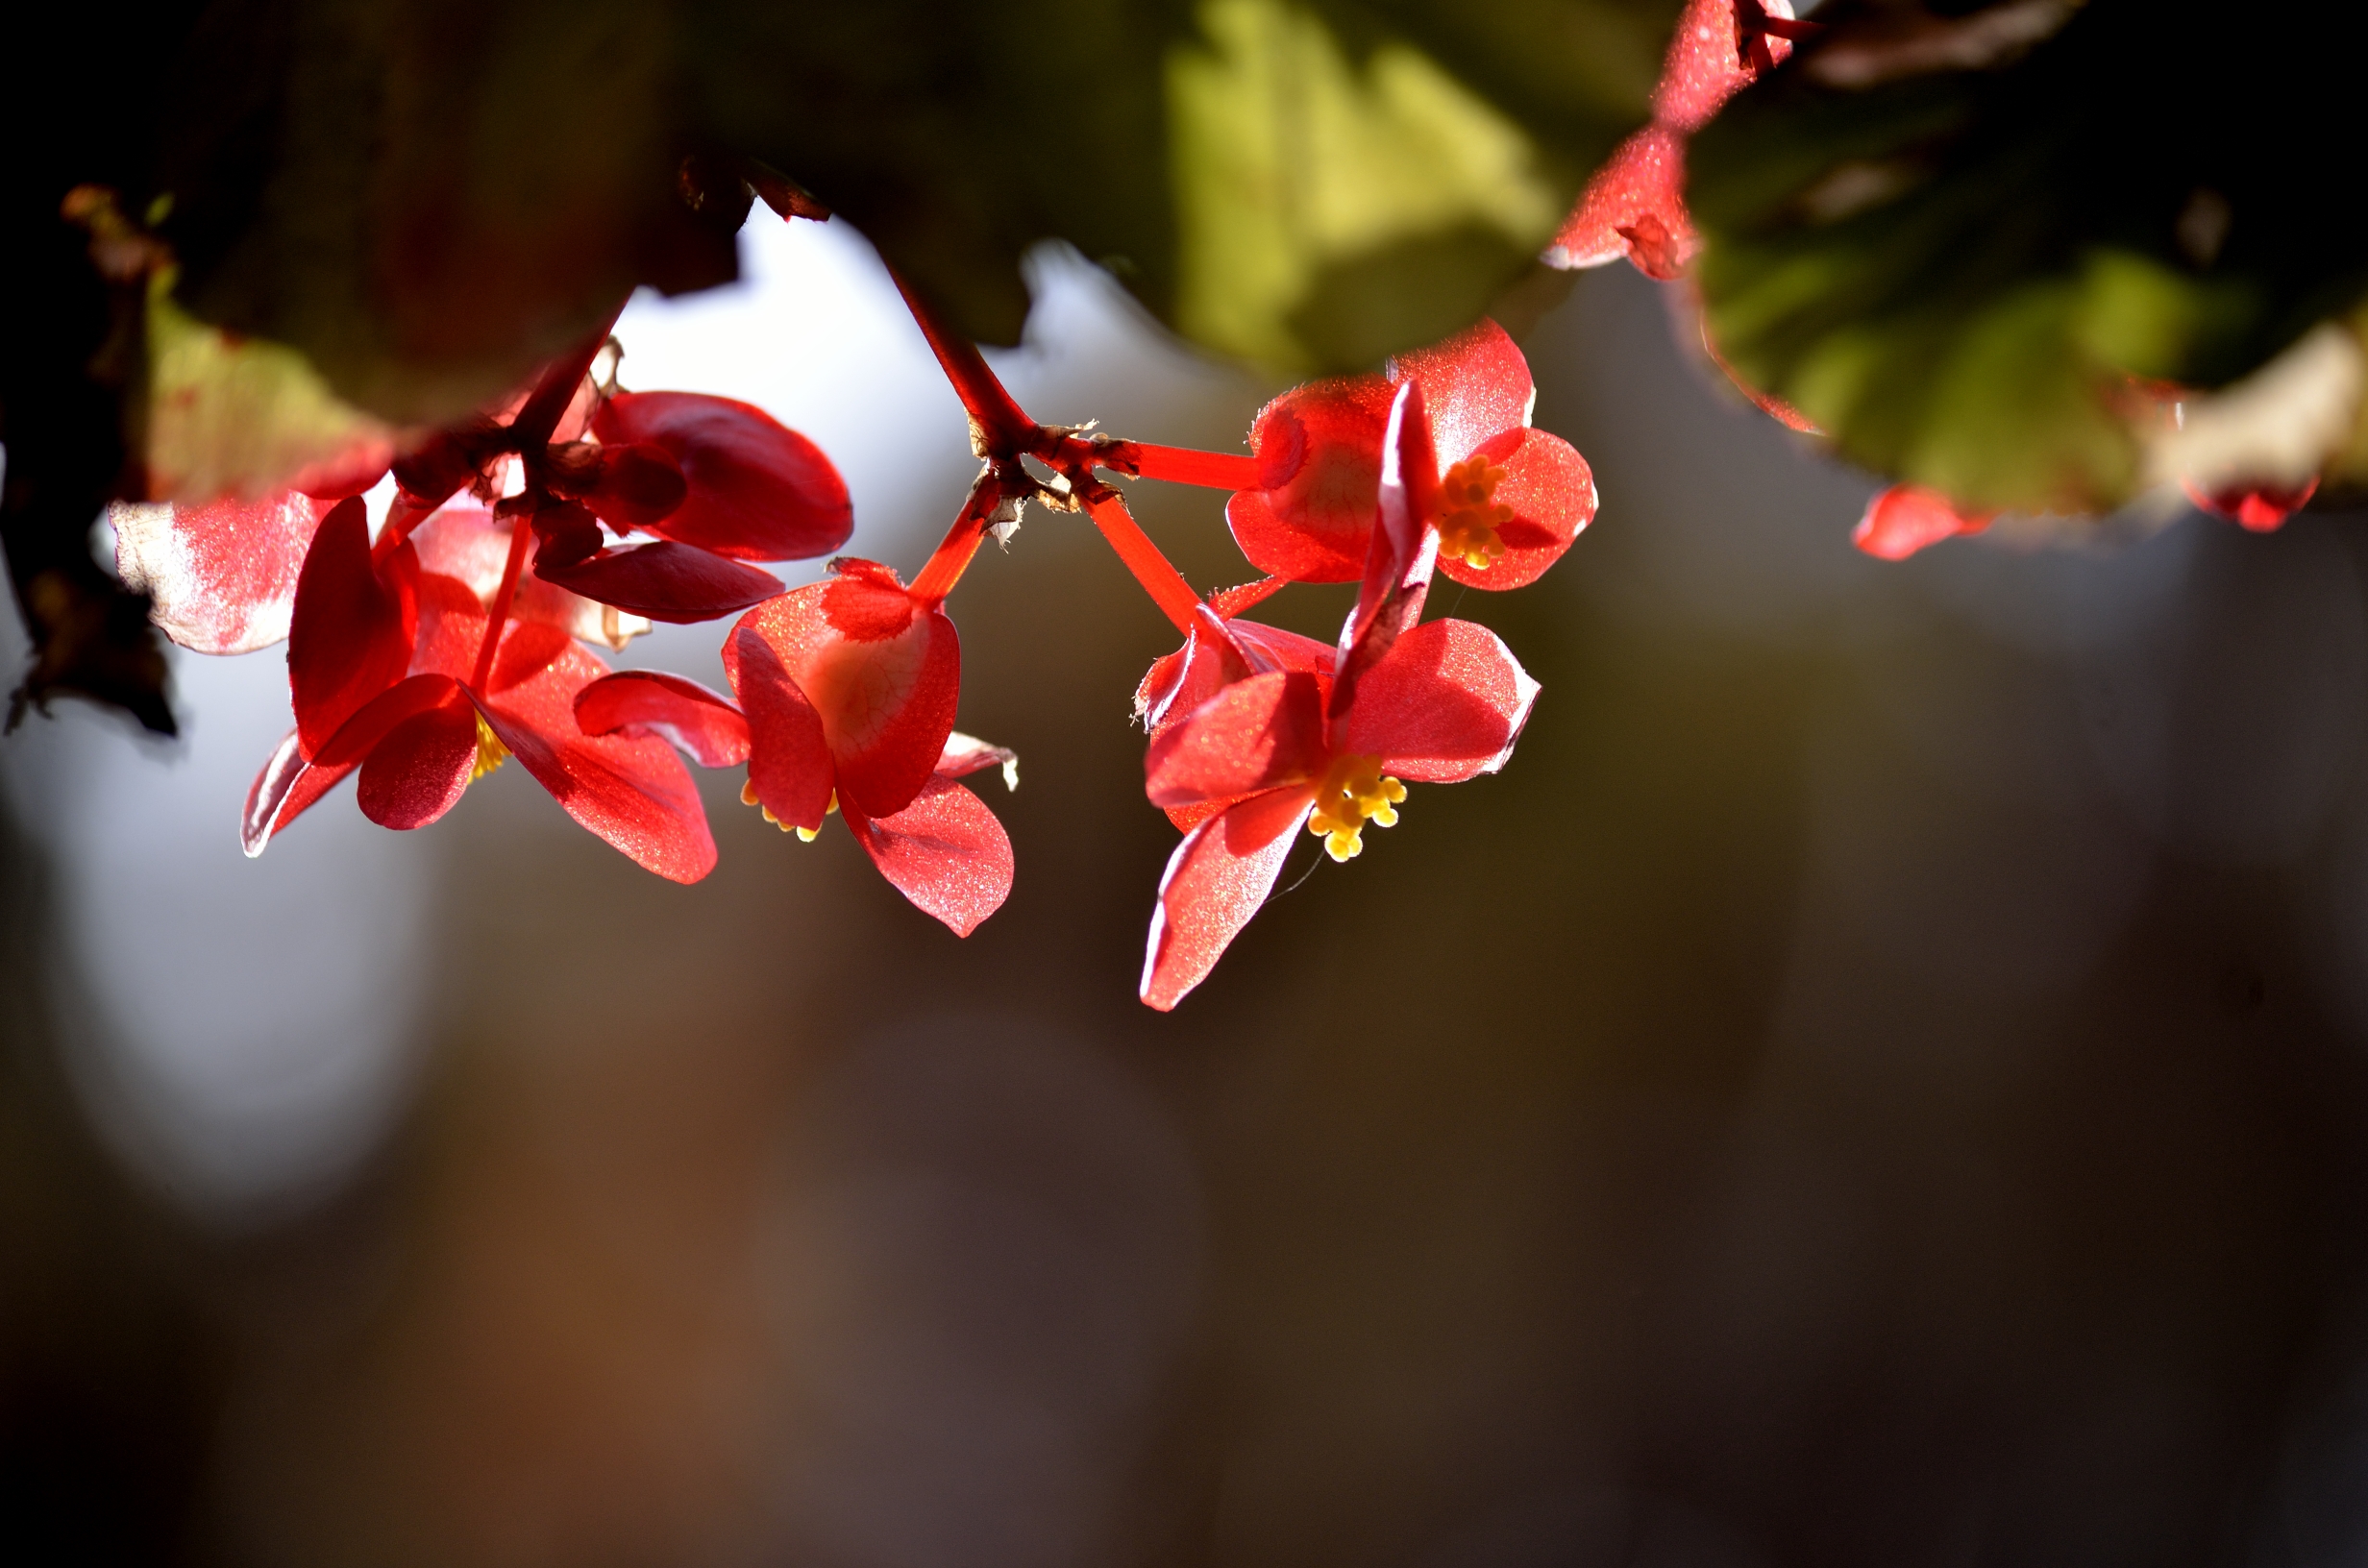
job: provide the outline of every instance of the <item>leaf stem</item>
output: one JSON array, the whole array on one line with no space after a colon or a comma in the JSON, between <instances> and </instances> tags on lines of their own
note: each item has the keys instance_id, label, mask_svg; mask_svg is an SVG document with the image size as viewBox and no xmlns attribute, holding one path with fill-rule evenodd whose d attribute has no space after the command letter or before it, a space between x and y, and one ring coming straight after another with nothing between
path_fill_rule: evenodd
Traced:
<instances>
[{"instance_id":1,"label":"leaf stem","mask_svg":"<svg viewBox=\"0 0 2368 1568\"><path fill-rule=\"evenodd\" d=\"M501 635L512 604L525 562L528 543L531 535L530 515L523 512L517 516L504 572L490 609L486 629L481 644L469 684L472 691L481 695L486 691Z\"/></svg>"}]
</instances>

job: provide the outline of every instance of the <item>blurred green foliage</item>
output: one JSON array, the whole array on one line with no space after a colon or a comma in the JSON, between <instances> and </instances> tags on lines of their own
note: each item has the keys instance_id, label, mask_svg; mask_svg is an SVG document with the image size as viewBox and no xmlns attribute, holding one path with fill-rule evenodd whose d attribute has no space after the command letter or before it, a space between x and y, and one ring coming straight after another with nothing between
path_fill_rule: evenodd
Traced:
<instances>
[{"instance_id":1,"label":"blurred green foliage","mask_svg":"<svg viewBox=\"0 0 2368 1568\"><path fill-rule=\"evenodd\" d=\"M1712 337L1744 379L1801 406L1852 460L1984 506L2070 512L2110 510L2138 486L2145 413L2131 378L2217 388L2254 369L2368 288L2368 227L2341 184L2340 148L2355 140L2351 79L2368 26L2356 12L2318 13L2307 26L2254 26L2221 7L2139 0L2021 0L1988 7L1858 4L1820 11L1834 30L1739 98L1691 144L1689 199L1707 242L1698 276Z\"/></svg>"}]
</instances>

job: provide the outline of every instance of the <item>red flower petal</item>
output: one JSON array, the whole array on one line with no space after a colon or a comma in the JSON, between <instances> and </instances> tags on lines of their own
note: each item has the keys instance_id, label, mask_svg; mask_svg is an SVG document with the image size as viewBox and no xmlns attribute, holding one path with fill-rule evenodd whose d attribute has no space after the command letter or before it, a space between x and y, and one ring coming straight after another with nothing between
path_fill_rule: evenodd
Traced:
<instances>
[{"instance_id":1,"label":"red flower petal","mask_svg":"<svg viewBox=\"0 0 2368 1568\"><path fill-rule=\"evenodd\" d=\"M885 878L916 906L965 938L1004 902L1013 882L1014 861L1008 838L993 812L968 789L942 778L931 778L906 809L876 821L843 805L850 827Z\"/></svg>"},{"instance_id":2,"label":"red flower petal","mask_svg":"<svg viewBox=\"0 0 2368 1568\"><path fill-rule=\"evenodd\" d=\"M1226 516L1238 546L1261 571L1295 581L1355 580L1365 565L1380 469L1380 450L1394 393L1381 378L1369 376L1310 383L1284 393L1262 409L1251 431L1251 446L1262 469L1263 486L1240 491L1227 502Z\"/></svg>"},{"instance_id":3,"label":"red flower petal","mask_svg":"<svg viewBox=\"0 0 2368 1568\"><path fill-rule=\"evenodd\" d=\"M441 674L423 674L407 676L363 706L321 747L312 760L317 768L345 769L359 765L393 728L418 714L450 702L460 688L457 680Z\"/></svg>"},{"instance_id":4,"label":"red flower petal","mask_svg":"<svg viewBox=\"0 0 2368 1568\"><path fill-rule=\"evenodd\" d=\"M851 562L835 581L799 589L759 606L739 623L764 639L825 725L841 798L874 819L891 816L912 800L931 774L952 726L960 684L959 638L942 610L920 608L884 567ZM725 646L728 672L739 654L736 637ZM751 695L734 679L746 708Z\"/></svg>"},{"instance_id":5,"label":"red flower petal","mask_svg":"<svg viewBox=\"0 0 2368 1568\"><path fill-rule=\"evenodd\" d=\"M1367 674L1347 717L1339 748L1346 753L1381 756L1385 772L1417 782L1457 782L1498 770L1509 757L1540 688L1492 631L1469 623L1445 619L1413 627Z\"/></svg>"},{"instance_id":6,"label":"red flower petal","mask_svg":"<svg viewBox=\"0 0 2368 1568\"><path fill-rule=\"evenodd\" d=\"M990 767L1002 769L1007 790L1017 789L1018 757L1015 751L956 731L950 734L935 769L935 776L945 779L959 778Z\"/></svg>"},{"instance_id":7,"label":"red flower petal","mask_svg":"<svg viewBox=\"0 0 2368 1568\"><path fill-rule=\"evenodd\" d=\"M696 787L675 751L660 740L584 736L574 722L576 694L607 673L600 661L574 642L561 639L554 645L554 656L530 676L493 695L472 694L490 729L573 819L646 869L677 882L695 882L711 870L717 857ZM532 636L532 628L506 628L504 653L512 636Z\"/></svg>"},{"instance_id":8,"label":"red flower petal","mask_svg":"<svg viewBox=\"0 0 2368 1568\"><path fill-rule=\"evenodd\" d=\"M1196 825L1174 851L1164 873L1150 928L1139 995L1147 1005L1167 1012L1206 978L1234 936L1261 907L1278 876L1311 803L1311 791L1297 788L1270 792L1234 805Z\"/></svg>"},{"instance_id":9,"label":"red flower petal","mask_svg":"<svg viewBox=\"0 0 2368 1568\"><path fill-rule=\"evenodd\" d=\"M259 855L277 831L293 821L351 772L354 762L331 767L305 762L299 733L292 728L268 759L249 791L241 820L241 845L249 859Z\"/></svg>"},{"instance_id":10,"label":"red flower petal","mask_svg":"<svg viewBox=\"0 0 2368 1568\"><path fill-rule=\"evenodd\" d=\"M1483 445L1478 453L1504 467L1507 473L1494 493L1493 502L1511 506L1516 516L1496 530L1506 552L1484 569L1471 568L1462 557L1441 557L1438 570L1460 584L1507 591L1532 583L1562 555L1597 512L1597 498L1590 467L1582 455L1564 439L1543 430L1526 429L1505 431Z\"/></svg>"},{"instance_id":11,"label":"red flower petal","mask_svg":"<svg viewBox=\"0 0 2368 1568\"><path fill-rule=\"evenodd\" d=\"M837 779L822 718L788 674L777 654L757 629L743 624L727 643L728 671L747 715L750 740L748 785L780 824L816 831L826 814Z\"/></svg>"},{"instance_id":12,"label":"red flower petal","mask_svg":"<svg viewBox=\"0 0 2368 1568\"><path fill-rule=\"evenodd\" d=\"M416 621L417 558L407 542L398 547L383 572L374 571L363 504L351 498L333 508L316 531L298 580L290 623L288 662L293 704L305 750L313 756L348 719L403 676L411 660Z\"/></svg>"},{"instance_id":13,"label":"red flower petal","mask_svg":"<svg viewBox=\"0 0 2368 1568\"><path fill-rule=\"evenodd\" d=\"M632 739L653 736L666 741L708 769L735 766L748 761L751 746L749 722L730 701L695 681L661 672L630 671L606 675L586 686L576 698L574 707L578 725L587 737L617 733Z\"/></svg>"},{"instance_id":14,"label":"red flower petal","mask_svg":"<svg viewBox=\"0 0 2368 1568\"><path fill-rule=\"evenodd\" d=\"M1184 647L1154 661L1138 687L1135 698L1135 716L1155 736L1172 720L1180 720L1226 685L1260 672L1251 664L1232 627L1212 609L1205 605L1196 609Z\"/></svg>"},{"instance_id":15,"label":"red flower petal","mask_svg":"<svg viewBox=\"0 0 2368 1568\"><path fill-rule=\"evenodd\" d=\"M652 527L680 508L688 495L687 482L679 465L667 449L652 442L634 442L599 448L601 470L597 484L583 501L596 515L625 530Z\"/></svg>"},{"instance_id":16,"label":"red flower petal","mask_svg":"<svg viewBox=\"0 0 2368 1568\"><path fill-rule=\"evenodd\" d=\"M268 646L287 636L299 578L310 542L329 505L291 491L260 502L221 501L207 504L115 505L108 513L116 534L116 569L125 585L150 594L153 622L174 642L200 652L233 655Z\"/></svg>"},{"instance_id":17,"label":"red flower petal","mask_svg":"<svg viewBox=\"0 0 2368 1568\"><path fill-rule=\"evenodd\" d=\"M1853 533L1853 542L1862 551L1885 560L1901 561L1926 548L1955 536L1982 532L1996 513L1960 510L1950 499L1937 492L1912 485L1895 485L1874 497Z\"/></svg>"},{"instance_id":18,"label":"red flower petal","mask_svg":"<svg viewBox=\"0 0 2368 1568\"><path fill-rule=\"evenodd\" d=\"M1347 710L1362 674L1385 654L1403 629L1418 622L1438 552L1438 532L1427 524L1435 512L1439 476L1420 384L1411 380L1400 384L1384 442L1379 515L1358 600L1343 629L1328 710L1336 719Z\"/></svg>"},{"instance_id":19,"label":"red flower petal","mask_svg":"<svg viewBox=\"0 0 2368 1568\"><path fill-rule=\"evenodd\" d=\"M425 573L444 576L466 584L481 609L489 610L506 564L513 520L496 518L481 505L458 505L442 508L410 534ZM513 620L555 625L572 636L619 648L650 628L650 619L603 604L530 574L518 580L509 614Z\"/></svg>"},{"instance_id":20,"label":"red flower petal","mask_svg":"<svg viewBox=\"0 0 2368 1568\"><path fill-rule=\"evenodd\" d=\"M1684 202L1684 136L1661 126L1648 126L1631 135L1597 170L1543 257L1548 264L1565 270L1591 267L1628 257L1649 277L1665 281L1677 277L1700 247Z\"/></svg>"},{"instance_id":21,"label":"red flower petal","mask_svg":"<svg viewBox=\"0 0 2368 1568\"><path fill-rule=\"evenodd\" d=\"M716 397L676 391L619 395L603 405L592 423L603 443L651 442L667 450L679 464L687 486L687 499L652 529L670 539L745 560L804 559L826 554L844 545L852 530L851 507L843 479L820 448L752 405Z\"/></svg>"},{"instance_id":22,"label":"red flower petal","mask_svg":"<svg viewBox=\"0 0 2368 1568\"><path fill-rule=\"evenodd\" d=\"M1146 793L1154 805L1178 808L1208 800L1236 797L1310 779L1322 773L1328 760L1323 741L1322 697L1317 678L1304 673L1276 673L1249 677L1227 686L1153 740L1146 756Z\"/></svg>"},{"instance_id":23,"label":"red flower petal","mask_svg":"<svg viewBox=\"0 0 2368 1568\"><path fill-rule=\"evenodd\" d=\"M1389 369L1394 383L1411 380L1421 384L1439 472L1466 458L1492 437L1528 425L1535 401L1534 381L1520 350L1497 323L1486 319L1435 346L1397 356Z\"/></svg>"},{"instance_id":24,"label":"red flower petal","mask_svg":"<svg viewBox=\"0 0 2368 1568\"><path fill-rule=\"evenodd\" d=\"M536 564L535 576L585 598L654 620L674 624L695 624L738 612L783 592L781 582L770 574L692 545L663 540L605 550L584 560L563 567Z\"/></svg>"},{"instance_id":25,"label":"red flower petal","mask_svg":"<svg viewBox=\"0 0 2368 1568\"><path fill-rule=\"evenodd\" d=\"M468 786L477 753L476 711L465 702L452 700L412 715L393 726L370 751L361 768L356 800L366 817L380 825L398 830L418 829L437 820L456 804Z\"/></svg>"}]
</instances>

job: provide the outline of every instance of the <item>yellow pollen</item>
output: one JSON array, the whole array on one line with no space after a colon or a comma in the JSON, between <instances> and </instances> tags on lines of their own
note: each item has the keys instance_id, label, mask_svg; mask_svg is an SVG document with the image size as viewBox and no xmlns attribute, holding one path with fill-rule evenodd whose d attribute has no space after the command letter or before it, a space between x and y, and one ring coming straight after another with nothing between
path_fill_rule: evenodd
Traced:
<instances>
[{"instance_id":1,"label":"yellow pollen","mask_svg":"<svg viewBox=\"0 0 2368 1568\"><path fill-rule=\"evenodd\" d=\"M1406 800L1406 788L1398 779L1381 774L1379 756L1344 755L1335 760L1317 788L1314 809L1308 821L1309 832L1324 838L1326 852L1337 862L1344 862L1362 852L1361 832L1367 821L1387 828L1397 821L1396 806Z\"/></svg>"},{"instance_id":2,"label":"yellow pollen","mask_svg":"<svg viewBox=\"0 0 2368 1568\"><path fill-rule=\"evenodd\" d=\"M744 804L758 807L764 820L786 832L794 830L801 842L813 843L819 835L819 830L783 822L768 808L763 806L752 781L744 782L740 796ZM832 790L825 816L836 813L838 809L837 794Z\"/></svg>"},{"instance_id":3,"label":"yellow pollen","mask_svg":"<svg viewBox=\"0 0 2368 1568\"><path fill-rule=\"evenodd\" d=\"M1440 552L1444 557L1460 559L1474 570L1485 570L1505 552L1497 529L1515 519L1514 507L1492 499L1508 471L1477 454L1448 469L1441 484Z\"/></svg>"},{"instance_id":4,"label":"yellow pollen","mask_svg":"<svg viewBox=\"0 0 2368 1568\"><path fill-rule=\"evenodd\" d=\"M510 755L509 750L490 727L481 713L476 716L476 754L469 781L474 783L497 770Z\"/></svg>"}]
</instances>

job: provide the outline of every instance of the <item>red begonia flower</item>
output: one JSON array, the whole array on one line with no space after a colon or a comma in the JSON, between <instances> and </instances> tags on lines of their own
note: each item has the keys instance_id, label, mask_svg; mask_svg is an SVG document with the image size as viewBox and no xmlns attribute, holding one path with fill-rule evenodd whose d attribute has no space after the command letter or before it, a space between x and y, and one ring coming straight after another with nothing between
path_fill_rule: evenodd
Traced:
<instances>
[{"instance_id":1,"label":"red begonia flower","mask_svg":"<svg viewBox=\"0 0 2368 1568\"><path fill-rule=\"evenodd\" d=\"M726 664L740 704L676 675L624 672L588 686L577 698L577 719L587 733L663 737L709 767L748 763L744 799L762 807L768 820L810 842L828 814L840 815L883 876L916 906L965 937L1005 901L1013 877L1013 854L999 821L958 778L999 764L1008 788L1018 784L1014 754L950 729L950 705L939 726L937 684L959 675L936 662L943 612L915 605L886 568L855 561L838 580L767 604L742 621L726 646ZM907 757L932 733L919 784L906 788ZM874 801L903 797L892 810L867 811L854 793L857 776ZM910 615L900 629L889 629L898 612L882 596L905 596ZM840 600L834 624L828 591L855 583ZM792 668L827 695L819 706ZM881 763L882 747L900 753L892 766ZM942 647L954 648L947 622ZM851 700L871 718L848 713Z\"/></svg>"},{"instance_id":2,"label":"red begonia flower","mask_svg":"<svg viewBox=\"0 0 2368 1568\"><path fill-rule=\"evenodd\" d=\"M1499 326L1487 320L1440 345L1394 359L1386 374L1310 383L1284 393L1260 411L1250 437L1262 482L1230 498L1226 516L1240 548L1260 570L1295 581L1354 581L1364 571L1373 522L1383 437L1396 390L1409 382L1420 384L1436 435L1438 504L1426 520L1442 534L1441 569L1458 583L1507 590L1537 580L1593 517L1597 499L1585 458L1562 439L1527 425L1536 395L1524 356Z\"/></svg>"},{"instance_id":3,"label":"red begonia flower","mask_svg":"<svg viewBox=\"0 0 2368 1568\"><path fill-rule=\"evenodd\" d=\"M1690 0L1674 34L1652 100L1652 121L1622 143L1596 172L1543 257L1549 265L1566 269L1591 267L1626 257L1650 278L1665 281L1680 277L1700 247L1684 201L1686 141L1732 96L1790 53L1789 37L1803 36L1811 25L1794 22L1788 0Z\"/></svg>"},{"instance_id":4,"label":"red begonia flower","mask_svg":"<svg viewBox=\"0 0 2368 1568\"><path fill-rule=\"evenodd\" d=\"M2275 532L2291 514L2305 505L2317 491L2319 479L2315 475L2299 486L2252 485L2208 492L2191 480L2181 480L2183 492L2197 508L2237 524L2251 532Z\"/></svg>"},{"instance_id":5,"label":"red begonia flower","mask_svg":"<svg viewBox=\"0 0 2368 1568\"><path fill-rule=\"evenodd\" d=\"M771 600L744 616L723 649L728 674L752 723L755 756L813 758L814 780L792 794L765 801L786 824L816 829L831 792L871 819L886 818L909 804L932 775L955 716L960 677L959 638L942 608L914 599L891 569L875 562L850 558L835 563L836 576ZM780 717L782 746L769 747L776 715L765 704L779 695L773 665L789 685L791 706L811 715L823 747L814 751L804 718ZM753 645L772 662L752 675L742 664ZM752 699L750 680L760 681L765 695Z\"/></svg>"},{"instance_id":6,"label":"red begonia flower","mask_svg":"<svg viewBox=\"0 0 2368 1568\"><path fill-rule=\"evenodd\" d=\"M1902 483L1874 496L1851 538L1860 551L1885 560L1899 561L1949 538L1984 531L1997 514L1962 507L1940 492Z\"/></svg>"},{"instance_id":7,"label":"red begonia flower","mask_svg":"<svg viewBox=\"0 0 2368 1568\"><path fill-rule=\"evenodd\" d=\"M1436 534L1420 523L1427 445L1418 386L1400 391L1389 427L1375 534L1358 602L1328 660L1306 659L1302 649L1205 613L1178 663L1146 680L1154 736L1146 759L1147 794L1155 805L1195 820L1163 875L1139 993L1147 1004L1167 1011L1201 981L1270 891L1299 825L1306 821L1337 862L1361 853L1364 824L1393 825L1408 781L1457 782L1498 770L1508 758L1539 689L1493 632L1457 620L1418 623L1434 559ZM1217 688L1177 718L1177 701L1207 682Z\"/></svg>"},{"instance_id":8,"label":"red begonia flower","mask_svg":"<svg viewBox=\"0 0 2368 1568\"><path fill-rule=\"evenodd\" d=\"M358 502L347 502L325 520L297 594L288 651L298 724L267 762L249 794L241 838L250 856L347 774L358 771L358 802L372 820L400 830L427 825L449 810L469 783L513 754L575 820L646 868L675 881L694 882L711 870L716 856L698 796L682 765L661 740L586 736L574 718L577 694L608 672L576 638L579 627L601 621L600 610L554 590L514 596L489 658L484 646L493 609L475 577L489 534L507 540L513 526L477 511L441 513L374 567ZM388 661L389 626L401 629L400 662Z\"/></svg>"}]
</instances>

